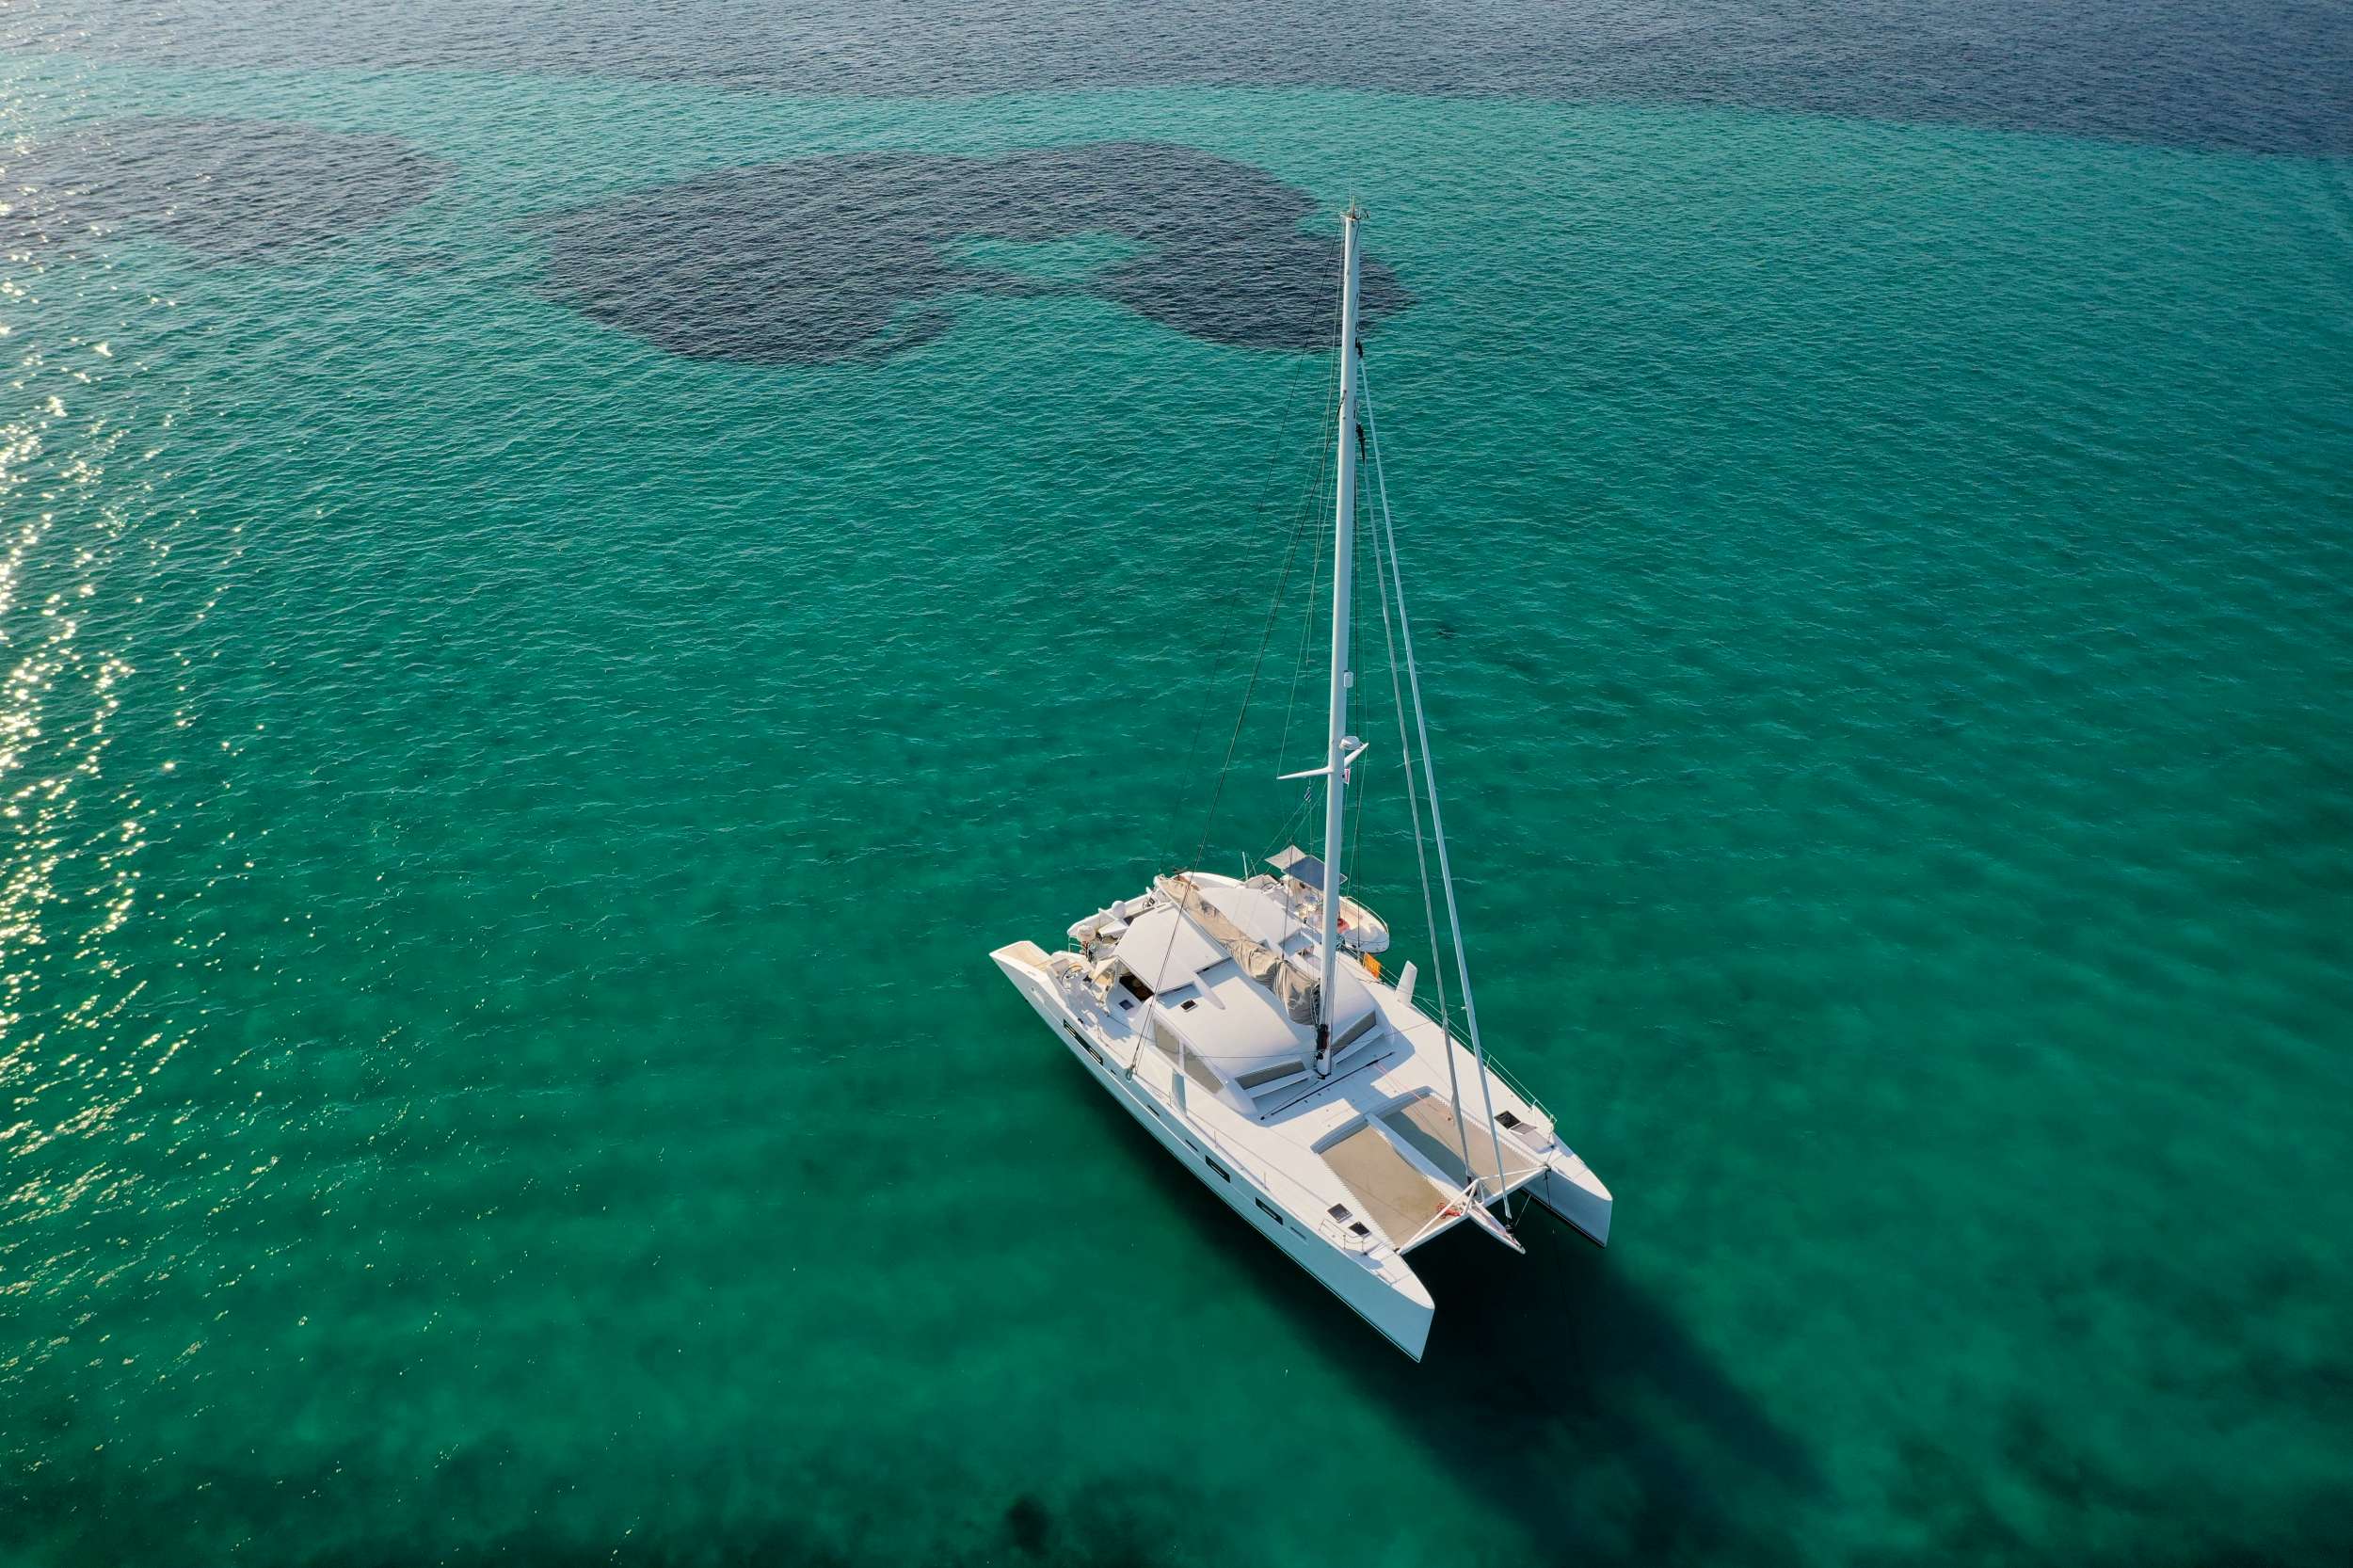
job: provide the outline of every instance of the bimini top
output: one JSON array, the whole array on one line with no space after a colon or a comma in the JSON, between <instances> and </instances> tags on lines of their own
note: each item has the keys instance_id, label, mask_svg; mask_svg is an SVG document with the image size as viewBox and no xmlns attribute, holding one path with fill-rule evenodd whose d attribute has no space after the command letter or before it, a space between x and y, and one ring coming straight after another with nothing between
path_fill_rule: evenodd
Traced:
<instances>
[{"instance_id":1,"label":"bimini top","mask_svg":"<svg viewBox=\"0 0 2353 1568\"><path fill-rule=\"evenodd\" d=\"M1324 889L1328 873L1322 861L1292 844L1268 859L1267 863L1278 872L1320 892ZM1347 879L1344 873L1341 880L1343 886Z\"/></svg>"},{"instance_id":2,"label":"bimini top","mask_svg":"<svg viewBox=\"0 0 2353 1568\"><path fill-rule=\"evenodd\" d=\"M1191 1076L1239 1110L1259 1114L1288 1100L1311 1078L1320 992L1315 935L1302 926L1273 888L1188 873L1157 881L1154 905L1134 917L1113 951L1116 958L1151 994L1149 1038L1173 1060L1183 1055ZM1378 1043L1378 1012L1367 988L1344 965L1335 974L1334 1071L1340 1071Z\"/></svg>"}]
</instances>

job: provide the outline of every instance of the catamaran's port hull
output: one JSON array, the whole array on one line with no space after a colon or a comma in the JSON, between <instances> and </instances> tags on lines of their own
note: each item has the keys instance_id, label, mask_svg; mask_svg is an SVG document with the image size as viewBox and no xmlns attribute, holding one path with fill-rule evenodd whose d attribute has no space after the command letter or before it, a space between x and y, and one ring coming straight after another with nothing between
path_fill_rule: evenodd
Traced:
<instances>
[{"instance_id":1,"label":"catamaran's port hull","mask_svg":"<svg viewBox=\"0 0 2353 1568\"><path fill-rule=\"evenodd\" d=\"M1083 1021L1064 1003L1046 968L1047 954L1033 943L1023 941L998 950L990 956L1085 1069L1184 1167L1253 1227L1417 1363L1422 1359L1434 1316L1434 1304L1419 1278L1397 1260L1385 1274L1369 1266L1358 1254L1345 1252L1306 1228L1304 1219L1281 1219L1282 1205L1240 1169L1201 1148L1153 1096L1139 1088L1094 1040Z\"/></svg>"}]
</instances>

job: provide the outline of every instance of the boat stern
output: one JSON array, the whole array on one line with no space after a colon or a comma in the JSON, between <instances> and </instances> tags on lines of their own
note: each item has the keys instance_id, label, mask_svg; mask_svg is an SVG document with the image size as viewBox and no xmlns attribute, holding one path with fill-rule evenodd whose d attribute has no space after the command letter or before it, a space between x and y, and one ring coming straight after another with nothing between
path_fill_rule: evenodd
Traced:
<instances>
[{"instance_id":1,"label":"boat stern","mask_svg":"<svg viewBox=\"0 0 2353 1568\"><path fill-rule=\"evenodd\" d=\"M1021 940L1000 947L990 953L991 958L1009 978L1019 984L1024 975L1041 978L1046 974L1048 954L1034 941Z\"/></svg>"},{"instance_id":2,"label":"boat stern","mask_svg":"<svg viewBox=\"0 0 2353 1568\"><path fill-rule=\"evenodd\" d=\"M1056 996L1048 953L1033 941L1020 940L992 951L991 960L1049 1025L1061 1026L1068 1012Z\"/></svg>"},{"instance_id":3,"label":"boat stern","mask_svg":"<svg viewBox=\"0 0 2353 1568\"><path fill-rule=\"evenodd\" d=\"M1334 1286L1335 1291L1358 1311L1372 1327L1417 1363L1422 1362L1434 1318L1434 1301L1422 1279L1398 1256L1392 1253L1378 1264L1365 1268L1367 1290L1353 1290Z\"/></svg>"}]
</instances>

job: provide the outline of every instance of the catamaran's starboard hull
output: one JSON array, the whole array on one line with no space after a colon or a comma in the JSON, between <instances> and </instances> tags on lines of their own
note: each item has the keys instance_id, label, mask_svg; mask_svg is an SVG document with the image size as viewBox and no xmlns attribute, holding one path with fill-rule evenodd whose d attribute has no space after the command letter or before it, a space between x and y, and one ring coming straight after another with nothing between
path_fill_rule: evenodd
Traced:
<instances>
[{"instance_id":1,"label":"catamaran's starboard hull","mask_svg":"<svg viewBox=\"0 0 2353 1568\"><path fill-rule=\"evenodd\" d=\"M1529 1188L1541 1205L1596 1245L1607 1246L1613 1203L1611 1194L1578 1156L1557 1147L1547 1154L1545 1174Z\"/></svg>"},{"instance_id":2,"label":"catamaran's starboard hull","mask_svg":"<svg viewBox=\"0 0 2353 1568\"><path fill-rule=\"evenodd\" d=\"M1137 1089L1118 1063L1094 1041L1084 1023L1063 1000L1046 967L1047 954L1032 942L1020 941L998 950L990 956L1081 1065L1184 1167L1252 1226L1417 1363L1422 1359L1434 1316L1434 1303L1418 1278L1400 1263L1385 1277L1294 1221L1281 1219L1282 1206L1241 1171L1200 1149L1166 1110Z\"/></svg>"}]
</instances>

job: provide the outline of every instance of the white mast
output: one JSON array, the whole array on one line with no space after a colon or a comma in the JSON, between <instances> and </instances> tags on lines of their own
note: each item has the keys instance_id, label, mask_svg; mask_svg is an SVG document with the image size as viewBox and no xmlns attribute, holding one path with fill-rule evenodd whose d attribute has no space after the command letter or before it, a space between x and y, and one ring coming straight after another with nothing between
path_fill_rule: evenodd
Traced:
<instances>
[{"instance_id":1,"label":"white mast","mask_svg":"<svg viewBox=\"0 0 2353 1568\"><path fill-rule=\"evenodd\" d=\"M1362 215L1352 202L1343 216L1343 291L1339 337L1340 371L1337 422L1337 456L1325 826L1323 853L1325 885L1321 904L1321 961L1316 1064L1318 1074L1329 1072L1334 1027L1348 737L1346 733L1348 693L1354 680L1349 664L1356 448L1354 440L1357 373L1355 351L1358 319L1358 225Z\"/></svg>"}]
</instances>

